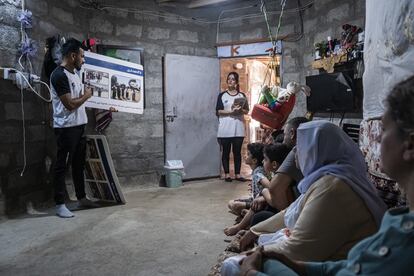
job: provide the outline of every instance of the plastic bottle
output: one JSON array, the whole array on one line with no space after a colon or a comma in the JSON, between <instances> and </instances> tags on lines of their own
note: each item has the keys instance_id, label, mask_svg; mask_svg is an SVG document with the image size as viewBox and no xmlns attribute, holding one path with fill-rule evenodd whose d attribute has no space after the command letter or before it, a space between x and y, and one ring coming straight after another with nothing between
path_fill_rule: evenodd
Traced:
<instances>
[{"instance_id":1,"label":"plastic bottle","mask_svg":"<svg viewBox=\"0 0 414 276\"><path fill-rule=\"evenodd\" d=\"M328 42L328 51L331 56L332 56L334 52L334 48L333 41L331 37L332 36L328 36L327 38Z\"/></svg>"}]
</instances>

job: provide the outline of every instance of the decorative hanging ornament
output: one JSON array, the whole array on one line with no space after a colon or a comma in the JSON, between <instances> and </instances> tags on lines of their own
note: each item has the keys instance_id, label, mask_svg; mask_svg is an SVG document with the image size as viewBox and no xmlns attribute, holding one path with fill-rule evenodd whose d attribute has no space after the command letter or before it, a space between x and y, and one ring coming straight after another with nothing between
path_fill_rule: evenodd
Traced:
<instances>
[{"instance_id":1,"label":"decorative hanging ornament","mask_svg":"<svg viewBox=\"0 0 414 276\"><path fill-rule=\"evenodd\" d=\"M32 57L33 57L36 55L38 48L36 43L37 42L33 40L29 38L25 40L24 41L21 45L21 49L20 50L22 55L26 55Z\"/></svg>"},{"instance_id":2,"label":"decorative hanging ornament","mask_svg":"<svg viewBox=\"0 0 414 276\"><path fill-rule=\"evenodd\" d=\"M22 24L23 28L32 28L32 12L29 10L23 10L19 12L17 19Z\"/></svg>"}]
</instances>

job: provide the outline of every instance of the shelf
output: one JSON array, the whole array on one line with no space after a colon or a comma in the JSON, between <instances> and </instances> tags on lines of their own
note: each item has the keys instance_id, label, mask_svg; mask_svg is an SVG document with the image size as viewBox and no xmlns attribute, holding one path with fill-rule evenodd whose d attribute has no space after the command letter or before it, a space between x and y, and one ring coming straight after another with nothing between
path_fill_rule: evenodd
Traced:
<instances>
[{"instance_id":1,"label":"shelf","mask_svg":"<svg viewBox=\"0 0 414 276\"><path fill-rule=\"evenodd\" d=\"M318 60L312 62L312 68L315 69L323 69L327 72L329 73L333 73L334 71L334 66L341 63L347 62L347 54L344 54L340 55L336 55L325 58Z\"/></svg>"}]
</instances>

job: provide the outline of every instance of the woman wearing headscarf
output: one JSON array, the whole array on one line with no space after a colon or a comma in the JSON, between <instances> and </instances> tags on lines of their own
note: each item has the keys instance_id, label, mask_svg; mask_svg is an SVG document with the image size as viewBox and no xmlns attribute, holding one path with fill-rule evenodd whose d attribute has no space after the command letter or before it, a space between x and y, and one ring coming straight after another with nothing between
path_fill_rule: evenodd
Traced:
<instances>
[{"instance_id":1,"label":"woman wearing headscarf","mask_svg":"<svg viewBox=\"0 0 414 276\"><path fill-rule=\"evenodd\" d=\"M313 121L301 125L297 130L297 151L296 156L297 162L305 178L298 185L301 196L284 211L252 227L241 241L241 249L246 249L247 245L259 236L259 245L263 245L263 254L280 253L297 260L308 261L336 260L345 258L350 248L362 239L374 233L378 228L385 210L386 206L378 196L374 187L369 181L366 174L367 170L364 159L356 143L349 138L340 128L333 124L325 121ZM222 275L236 275L240 272L238 262L242 257L225 260L222 270Z\"/></svg>"},{"instance_id":2,"label":"woman wearing headscarf","mask_svg":"<svg viewBox=\"0 0 414 276\"><path fill-rule=\"evenodd\" d=\"M400 83L391 91L386 100L386 111L382 119L383 131L381 138L381 166L385 173L397 181L402 191L406 194L408 207L396 208L388 211L383 218L379 232L361 241L351 249L348 255L344 260L333 262L300 262L278 253L267 254L260 248L247 257L242 263L242 275L336 275L340 276L351 275L413 275L414 265L412 257L414 253L414 108L414 76ZM262 263L264 257L273 258ZM260 270L266 272L261 274Z\"/></svg>"}]
</instances>

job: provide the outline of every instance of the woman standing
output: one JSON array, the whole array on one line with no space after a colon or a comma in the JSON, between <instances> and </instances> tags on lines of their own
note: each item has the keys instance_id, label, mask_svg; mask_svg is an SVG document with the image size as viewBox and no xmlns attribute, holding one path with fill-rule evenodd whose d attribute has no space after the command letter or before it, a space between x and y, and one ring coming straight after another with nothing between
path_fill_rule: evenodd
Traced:
<instances>
[{"instance_id":1,"label":"woman standing","mask_svg":"<svg viewBox=\"0 0 414 276\"><path fill-rule=\"evenodd\" d=\"M232 149L234 161L235 179L241 181L246 180L240 176L241 160L241 150L245 134L244 119L244 115L249 112L249 107L245 94L239 91L239 75L235 72L230 72L227 77L227 83L228 89L225 91L220 93L217 100L216 109L216 113L219 118L219 124L217 137L222 149L222 163L225 174L225 182L231 182L232 180L229 173L229 164L230 150Z\"/></svg>"}]
</instances>

